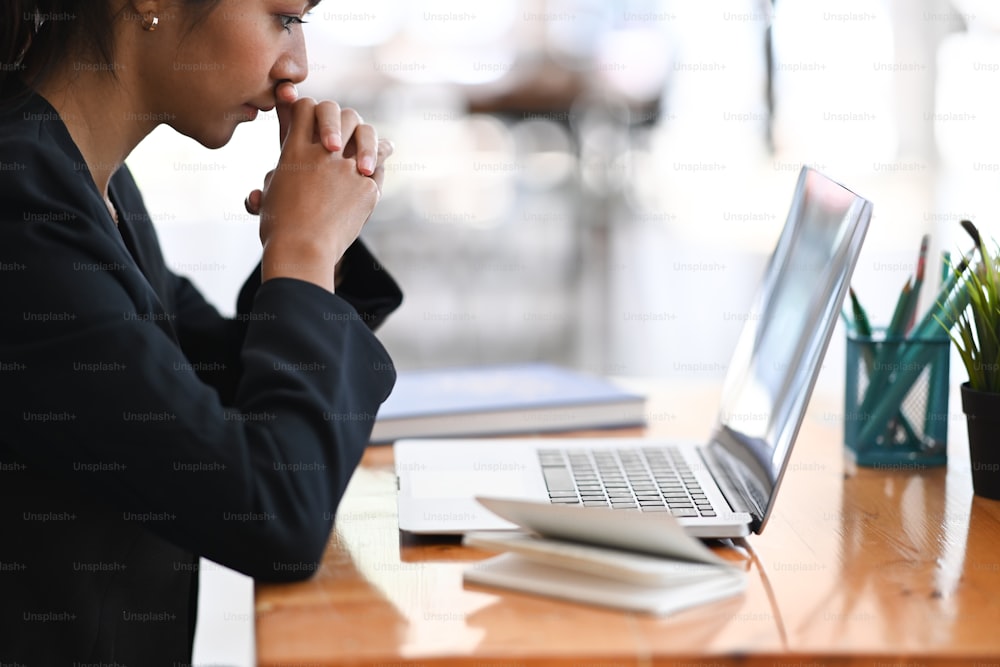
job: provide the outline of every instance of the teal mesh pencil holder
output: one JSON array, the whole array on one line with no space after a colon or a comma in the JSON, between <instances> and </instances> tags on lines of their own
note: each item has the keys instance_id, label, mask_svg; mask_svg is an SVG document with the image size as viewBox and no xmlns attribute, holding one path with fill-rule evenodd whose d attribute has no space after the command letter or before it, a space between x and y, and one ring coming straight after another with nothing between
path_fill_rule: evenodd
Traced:
<instances>
[{"instance_id":1,"label":"teal mesh pencil holder","mask_svg":"<svg viewBox=\"0 0 1000 667\"><path fill-rule=\"evenodd\" d=\"M946 335L930 338L887 338L882 330L876 330L871 337L847 333L844 430L845 444L853 453L857 463L863 466L903 470L947 464L947 430L950 339ZM890 403L886 399L897 394L903 397Z\"/></svg>"}]
</instances>

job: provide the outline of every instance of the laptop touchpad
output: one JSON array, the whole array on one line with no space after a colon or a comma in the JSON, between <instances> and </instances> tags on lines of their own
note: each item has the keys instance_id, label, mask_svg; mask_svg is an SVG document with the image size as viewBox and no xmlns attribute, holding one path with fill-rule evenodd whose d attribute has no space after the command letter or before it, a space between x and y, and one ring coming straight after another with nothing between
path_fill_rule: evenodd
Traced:
<instances>
[{"instance_id":1,"label":"laptop touchpad","mask_svg":"<svg viewBox=\"0 0 1000 667\"><path fill-rule=\"evenodd\" d=\"M533 492L532 486L528 484L528 476L524 470L502 471L423 471L410 476L410 493L413 498L446 498L457 497L472 498L476 496L522 497Z\"/></svg>"}]
</instances>

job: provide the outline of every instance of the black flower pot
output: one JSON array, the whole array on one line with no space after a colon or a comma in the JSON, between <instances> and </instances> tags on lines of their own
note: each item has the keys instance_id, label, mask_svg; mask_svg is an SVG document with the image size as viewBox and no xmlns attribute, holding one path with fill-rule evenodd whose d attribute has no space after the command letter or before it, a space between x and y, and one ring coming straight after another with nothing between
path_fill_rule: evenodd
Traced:
<instances>
[{"instance_id":1,"label":"black flower pot","mask_svg":"<svg viewBox=\"0 0 1000 667\"><path fill-rule=\"evenodd\" d=\"M961 395L963 411L966 415L970 450L970 457L974 494L991 499L1000 499L1000 394L973 390L967 382L961 385Z\"/></svg>"}]
</instances>

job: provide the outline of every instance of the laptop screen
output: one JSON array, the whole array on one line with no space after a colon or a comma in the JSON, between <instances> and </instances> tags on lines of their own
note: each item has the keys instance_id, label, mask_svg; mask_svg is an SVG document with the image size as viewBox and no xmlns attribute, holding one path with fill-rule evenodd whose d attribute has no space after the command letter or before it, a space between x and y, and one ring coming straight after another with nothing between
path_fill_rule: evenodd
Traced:
<instances>
[{"instance_id":1,"label":"laptop screen","mask_svg":"<svg viewBox=\"0 0 1000 667\"><path fill-rule=\"evenodd\" d=\"M761 527L765 521L805 411L871 218L872 204L811 168L804 167L799 176L789 215L737 343L726 378L714 446L718 446L737 459L746 492L755 504Z\"/></svg>"}]
</instances>

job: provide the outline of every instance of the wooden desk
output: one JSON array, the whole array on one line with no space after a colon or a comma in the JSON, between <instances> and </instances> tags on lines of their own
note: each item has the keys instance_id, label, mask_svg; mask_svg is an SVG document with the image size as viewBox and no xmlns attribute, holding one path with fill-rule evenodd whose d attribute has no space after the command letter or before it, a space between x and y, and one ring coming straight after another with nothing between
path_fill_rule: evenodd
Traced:
<instances>
[{"instance_id":1,"label":"wooden desk","mask_svg":"<svg viewBox=\"0 0 1000 667\"><path fill-rule=\"evenodd\" d=\"M897 665L1000 665L1000 503L972 496L964 421L954 396L951 405L949 467L916 471L849 470L843 461L839 397L814 396L772 517L763 534L749 537L743 546L719 548L727 557L742 561L750 576L746 595L661 618L605 610L492 589L463 587L460 574L467 564L490 554L460 546L453 540L418 540L397 530L393 465L390 448L371 448L351 483L321 570L308 583L258 586L256 593L257 656L260 666L367 664L580 665L645 664L708 665ZM649 435L703 436L717 400L717 391L661 388L651 400ZM706 406L703 414L678 414L679 406Z\"/></svg>"}]
</instances>

